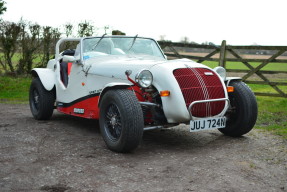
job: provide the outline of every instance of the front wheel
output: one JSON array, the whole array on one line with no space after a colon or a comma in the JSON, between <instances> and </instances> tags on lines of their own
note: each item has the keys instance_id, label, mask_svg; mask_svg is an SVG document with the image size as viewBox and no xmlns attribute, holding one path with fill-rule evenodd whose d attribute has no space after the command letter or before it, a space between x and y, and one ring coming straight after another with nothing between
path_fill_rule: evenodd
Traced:
<instances>
[{"instance_id":1,"label":"front wheel","mask_svg":"<svg viewBox=\"0 0 287 192\"><path fill-rule=\"evenodd\" d=\"M99 120L101 133L105 142L109 148L113 151L120 152L128 152L134 150L138 146L143 134L143 130L144 124L143 115L141 107L135 95L132 91L123 89L118 89L116 90L110 90L104 95L102 100L100 104L100 118Z\"/></svg>"},{"instance_id":2,"label":"front wheel","mask_svg":"<svg viewBox=\"0 0 287 192\"><path fill-rule=\"evenodd\" d=\"M233 93L229 93L229 97L231 106L226 116L227 117L226 128L219 129L219 131L226 135L234 137L238 137L243 135L247 133L253 128L255 124L257 119L257 115L258 111L257 104L255 96L249 87L244 83L240 81L234 81L229 84L234 87L234 91Z\"/></svg>"}]
</instances>

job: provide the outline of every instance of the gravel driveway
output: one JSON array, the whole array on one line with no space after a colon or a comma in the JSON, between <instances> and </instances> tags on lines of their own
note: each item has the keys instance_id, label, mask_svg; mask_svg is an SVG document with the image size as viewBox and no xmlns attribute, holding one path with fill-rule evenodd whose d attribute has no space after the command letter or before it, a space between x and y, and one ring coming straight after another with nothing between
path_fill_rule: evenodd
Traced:
<instances>
[{"instance_id":1,"label":"gravel driveway","mask_svg":"<svg viewBox=\"0 0 287 192\"><path fill-rule=\"evenodd\" d=\"M233 138L222 135L218 130L189 133L188 126L182 125L175 128L145 132L139 148L132 153L126 154L114 153L107 149L99 131L98 121L72 117L55 112L50 121L37 121L33 119L27 104L0 104L0 192L11 191L51 191L55 192L68 191L190 191L258 191L262 192L279 191L287 191L287 142L278 137L255 129L245 136L238 138Z\"/></svg>"}]
</instances>

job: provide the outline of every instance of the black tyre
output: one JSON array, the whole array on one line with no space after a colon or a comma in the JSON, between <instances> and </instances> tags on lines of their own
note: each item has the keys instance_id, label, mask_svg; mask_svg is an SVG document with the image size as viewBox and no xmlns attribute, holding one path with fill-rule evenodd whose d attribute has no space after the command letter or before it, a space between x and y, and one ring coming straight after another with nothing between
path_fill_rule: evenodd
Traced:
<instances>
[{"instance_id":1,"label":"black tyre","mask_svg":"<svg viewBox=\"0 0 287 192\"><path fill-rule=\"evenodd\" d=\"M32 81L29 92L29 97L30 109L35 119L40 120L46 120L50 119L53 113L54 107L55 98L55 94L53 90L51 91L47 91L43 86L39 78L36 78Z\"/></svg>"},{"instance_id":2,"label":"black tyre","mask_svg":"<svg viewBox=\"0 0 287 192\"><path fill-rule=\"evenodd\" d=\"M129 152L133 150L138 146L143 134L144 123L142 110L140 105L135 95L132 91L123 89L116 90L110 90L104 95L100 105L100 118L99 120L101 133L105 142L110 150L118 152Z\"/></svg>"},{"instance_id":3,"label":"black tyre","mask_svg":"<svg viewBox=\"0 0 287 192\"><path fill-rule=\"evenodd\" d=\"M234 91L233 93L229 93L229 96L231 107L226 116L227 117L226 128L220 129L218 130L221 132L226 135L234 137L238 137L243 135L247 133L253 128L255 124L257 119L257 115L258 111L257 104L255 96L249 87L244 83L240 81L234 81L229 84L234 87Z\"/></svg>"}]
</instances>

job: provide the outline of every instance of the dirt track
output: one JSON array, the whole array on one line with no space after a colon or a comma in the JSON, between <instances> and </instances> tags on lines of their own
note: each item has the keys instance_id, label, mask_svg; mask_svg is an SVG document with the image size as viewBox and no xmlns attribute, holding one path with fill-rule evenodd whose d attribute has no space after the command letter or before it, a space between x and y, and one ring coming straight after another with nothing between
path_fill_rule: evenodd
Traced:
<instances>
[{"instance_id":1,"label":"dirt track","mask_svg":"<svg viewBox=\"0 0 287 192\"><path fill-rule=\"evenodd\" d=\"M232 138L224 136L216 130L189 134L187 125L171 129L145 132L140 147L134 152L130 154L118 154L108 150L100 135L97 121L81 119L55 113L50 121L37 121L32 118L28 105L0 104L0 191L52 191L56 192L67 191L221 191L269 191L287 191L287 143L278 137L273 136L268 133L255 130L241 138Z\"/></svg>"}]
</instances>

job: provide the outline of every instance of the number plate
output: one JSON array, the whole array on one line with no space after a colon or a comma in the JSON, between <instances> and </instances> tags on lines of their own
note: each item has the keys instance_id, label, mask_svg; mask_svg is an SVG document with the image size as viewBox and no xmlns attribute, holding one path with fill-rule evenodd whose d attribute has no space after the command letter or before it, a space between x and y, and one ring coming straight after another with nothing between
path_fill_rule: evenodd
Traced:
<instances>
[{"instance_id":1,"label":"number plate","mask_svg":"<svg viewBox=\"0 0 287 192\"><path fill-rule=\"evenodd\" d=\"M219 117L215 118L210 118L195 120L191 120L190 123L190 132L200 131L203 130L212 129L225 128L226 124L226 117Z\"/></svg>"}]
</instances>

